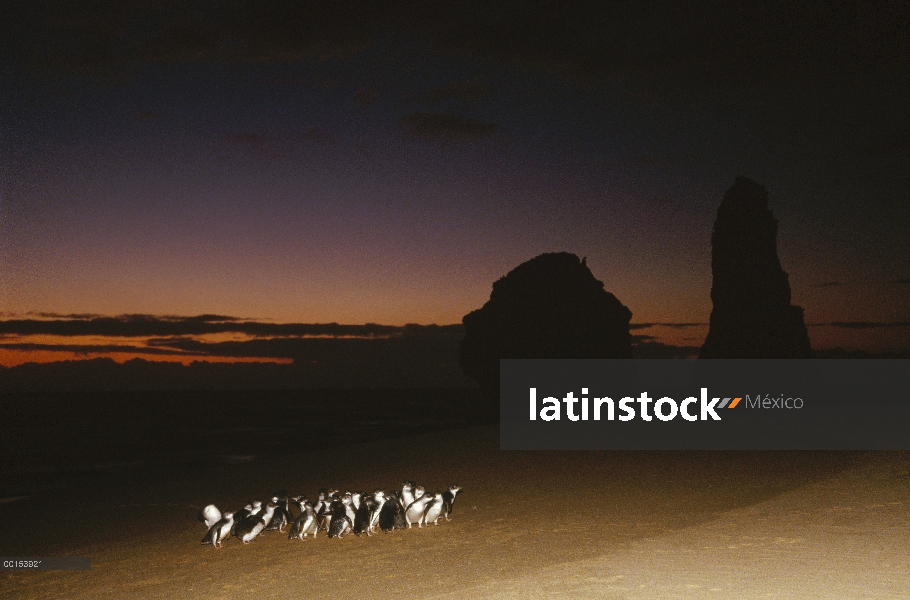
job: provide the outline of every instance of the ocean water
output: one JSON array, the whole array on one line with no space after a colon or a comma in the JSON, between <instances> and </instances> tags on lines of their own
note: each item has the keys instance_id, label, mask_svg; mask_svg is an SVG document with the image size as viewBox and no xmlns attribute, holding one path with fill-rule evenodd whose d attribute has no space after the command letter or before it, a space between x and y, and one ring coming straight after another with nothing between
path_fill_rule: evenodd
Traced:
<instances>
[{"instance_id":1,"label":"ocean water","mask_svg":"<svg viewBox=\"0 0 910 600\"><path fill-rule=\"evenodd\" d=\"M0 502L47 492L64 492L146 468L198 466L262 461L277 455L419 433L465 427L496 422L499 407L483 404L476 389L408 389L404 390L356 390L135 392L0 394Z\"/></svg>"}]
</instances>

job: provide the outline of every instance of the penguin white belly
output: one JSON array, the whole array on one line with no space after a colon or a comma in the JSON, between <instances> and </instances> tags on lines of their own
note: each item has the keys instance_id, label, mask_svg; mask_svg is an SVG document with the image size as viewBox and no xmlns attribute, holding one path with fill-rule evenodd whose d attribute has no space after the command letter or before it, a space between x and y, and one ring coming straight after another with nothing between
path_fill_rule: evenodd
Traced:
<instances>
[{"instance_id":1,"label":"penguin white belly","mask_svg":"<svg viewBox=\"0 0 910 600\"><path fill-rule=\"evenodd\" d=\"M264 529L273 516L275 508L274 504L269 504L264 513L258 520L251 530L245 533L241 538L244 543L248 543L260 534Z\"/></svg>"},{"instance_id":2,"label":"penguin white belly","mask_svg":"<svg viewBox=\"0 0 910 600\"><path fill-rule=\"evenodd\" d=\"M409 529L413 523L417 522L419 527L422 527L424 513L429 500L428 496L424 496L417 500L410 505L405 514L405 518Z\"/></svg>"},{"instance_id":3,"label":"penguin white belly","mask_svg":"<svg viewBox=\"0 0 910 600\"><path fill-rule=\"evenodd\" d=\"M380 513L386 501L384 497L377 501L370 515L369 526L368 528L371 532L375 531L378 525Z\"/></svg>"},{"instance_id":4,"label":"penguin white belly","mask_svg":"<svg viewBox=\"0 0 910 600\"><path fill-rule=\"evenodd\" d=\"M315 514L303 513L298 517L289 533L289 539L297 538L297 539L301 540L309 534L312 533L315 537L317 529Z\"/></svg>"},{"instance_id":5,"label":"penguin white belly","mask_svg":"<svg viewBox=\"0 0 910 600\"><path fill-rule=\"evenodd\" d=\"M428 524L432 522L434 525L438 525L438 519L441 518L443 509L443 499L437 495L428 505L423 518L424 523Z\"/></svg>"},{"instance_id":6,"label":"penguin white belly","mask_svg":"<svg viewBox=\"0 0 910 600\"><path fill-rule=\"evenodd\" d=\"M312 534L315 539L318 531L318 524L315 515L310 516L309 515L306 524L304 528L304 537L309 534Z\"/></svg>"},{"instance_id":7,"label":"penguin white belly","mask_svg":"<svg viewBox=\"0 0 910 600\"><path fill-rule=\"evenodd\" d=\"M232 533L234 526L233 511L226 511L224 514L219 531L217 547L221 547L221 544L228 539L229 539Z\"/></svg>"},{"instance_id":8,"label":"penguin white belly","mask_svg":"<svg viewBox=\"0 0 910 600\"><path fill-rule=\"evenodd\" d=\"M258 536L265 527L265 523L260 519L260 522L255 525L250 531L244 534L241 538L242 542L246 544L251 542L254 538Z\"/></svg>"}]
</instances>

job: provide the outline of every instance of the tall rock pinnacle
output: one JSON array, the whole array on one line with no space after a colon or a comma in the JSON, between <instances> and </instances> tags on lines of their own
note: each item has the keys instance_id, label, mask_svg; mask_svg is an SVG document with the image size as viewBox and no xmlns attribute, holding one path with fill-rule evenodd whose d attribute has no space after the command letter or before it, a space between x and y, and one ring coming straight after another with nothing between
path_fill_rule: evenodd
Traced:
<instances>
[{"instance_id":1,"label":"tall rock pinnacle","mask_svg":"<svg viewBox=\"0 0 910 600\"><path fill-rule=\"evenodd\" d=\"M741 175L726 193L718 209L712 237L712 282L711 296L713 304L709 331L699 358L810 358L812 353L801 307L791 305L791 293L787 273L782 269L777 252L777 221L768 207L768 194L763 186Z\"/></svg>"}]
</instances>

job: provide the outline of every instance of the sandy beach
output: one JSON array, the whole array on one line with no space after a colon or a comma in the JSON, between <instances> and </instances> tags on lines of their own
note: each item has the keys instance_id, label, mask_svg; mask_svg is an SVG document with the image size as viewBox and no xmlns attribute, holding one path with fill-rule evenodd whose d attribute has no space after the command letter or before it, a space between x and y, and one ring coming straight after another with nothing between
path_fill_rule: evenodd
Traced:
<instances>
[{"instance_id":1,"label":"sandy beach","mask_svg":"<svg viewBox=\"0 0 910 600\"><path fill-rule=\"evenodd\" d=\"M404 593L418 597L545 598L910 598L910 453L500 452L497 426L487 426L347 446L260 462L167 472L165 468L103 489L34 497L0 504L4 556L91 556L91 571L0 572L0 596L7 598L283 598L378 597ZM267 532L246 546L231 538L220 551L200 544L206 528L195 518L199 508L208 502L230 510L252 499L265 499L279 489L312 497L321 486L355 490L394 489L410 478L434 492L456 482L465 490L456 503L451 523L366 537L288 541L286 534Z\"/></svg>"}]
</instances>

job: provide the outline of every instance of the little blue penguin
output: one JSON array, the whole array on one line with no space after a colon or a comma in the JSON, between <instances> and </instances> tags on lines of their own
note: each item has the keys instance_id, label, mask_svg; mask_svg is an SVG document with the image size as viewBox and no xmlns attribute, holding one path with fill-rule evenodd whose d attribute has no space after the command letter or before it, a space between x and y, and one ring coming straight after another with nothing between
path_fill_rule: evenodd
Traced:
<instances>
[{"instance_id":1,"label":"little blue penguin","mask_svg":"<svg viewBox=\"0 0 910 600\"><path fill-rule=\"evenodd\" d=\"M372 512L372 508L375 504L374 498L368 496L363 492L354 494L353 499L356 507L353 530L358 536L364 533L371 537L370 524L370 520Z\"/></svg>"},{"instance_id":2,"label":"little blue penguin","mask_svg":"<svg viewBox=\"0 0 910 600\"><path fill-rule=\"evenodd\" d=\"M441 493L430 494L432 498L429 503L428 503L424 514L423 521L426 525L432 522L433 525L438 525L438 520L442 515L444 503Z\"/></svg>"},{"instance_id":3,"label":"little blue penguin","mask_svg":"<svg viewBox=\"0 0 910 600\"><path fill-rule=\"evenodd\" d=\"M444 505L443 506L443 515L448 522L453 510L453 505L457 495L462 489L458 485L452 484L447 492L443 492L442 496Z\"/></svg>"},{"instance_id":4,"label":"little blue penguin","mask_svg":"<svg viewBox=\"0 0 910 600\"><path fill-rule=\"evenodd\" d=\"M257 500L253 502L249 514L241 520L238 520L235 515L235 524L234 535L240 537L236 530L245 523L249 522L248 527L252 527L265 511L266 507L263 506L262 502Z\"/></svg>"},{"instance_id":5,"label":"little blue penguin","mask_svg":"<svg viewBox=\"0 0 910 600\"><path fill-rule=\"evenodd\" d=\"M381 511L386 501L386 496L384 490L376 490L373 495L373 504L370 508L370 517L369 521L368 532L373 533L378 525L379 517Z\"/></svg>"},{"instance_id":6,"label":"little blue penguin","mask_svg":"<svg viewBox=\"0 0 910 600\"><path fill-rule=\"evenodd\" d=\"M386 501L379 512L378 523L381 530L387 533L397 528L402 529L407 527L403 508L399 499L395 492L389 492Z\"/></svg>"},{"instance_id":7,"label":"little blue penguin","mask_svg":"<svg viewBox=\"0 0 910 600\"><path fill-rule=\"evenodd\" d=\"M414 493L414 489L416 486L416 482L405 480L402 485L402 490L399 499L404 509L415 500Z\"/></svg>"},{"instance_id":8,"label":"little blue penguin","mask_svg":"<svg viewBox=\"0 0 910 600\"><path fill-rule=\"evenodd\" d=\"M255 514L247 517L238 529L236 535L242 540L244 544L248 544L263 531L267 524L271 519L277 506L274 502L270 502L265 508L261 516Z\"/></svg>"},{"instance_id":9,"label":"little blue penguin","mask_svg":"<svg viewBox=\"0 0 910 600\"><path fill-rule=\"evenodd\" d=\"M304 498L299 501L299 505L301 512L293 524L289 532L288 540L296 538L301 540L311 534L315 538L318 532L317 517L313 505Z\"/></svg>"},{"instance_id":10,"label":"little blue penguin","mask_svg":"<svg viewBox=\"0 0 910 600\"><path fill-rule=\"evenodd\" d=\"M348 515L348 509L351 502L350 496L346 494L341 500L335 500L332 504L332 514L329 526L328 533L329 538L341 538L344 533L352 529L353 524Z\"/></svg>"},{"instance_id":11,"label":"little blue penguin","mask_svg":"<svg viewBox=\"0 0 910 600\"><path fill-rule=\"evenodd\" d=\"M346 514L350 521L352 526L356 515L356 510L354 504L353 498L353 494L349 492L346 492L341 499L346 509Z\"/></svg>"},{"instance_id":12,"label":"little blue penguin","mask_svg":"<svg viewBox=\"0 0 910 600\"><path fill-rule=\"evenodd\" d=\"M324 530L328 531L332 517L332 505L339 490L327 490L322 506L317 512L319 527Z\"/></svg>"},{"instance_id":13,"label":"little blue penguin","mask_svg":"<svg viewBox=\"0 0 910 600\"><path fill-rule=\"evenodd\" d=\"M276 503L276 509L271 520L267 525L266 530L274 530L283 531L283 527L294 520L288 509L288 499L286 490L282 490L279 495L272 498L272 502Z\"/></svg>"},{"instance_id":14,"label":"little blue penguin","mask_svg":"<svg viewBox=\"0 0 910 600\"><path fill-rule=\"evenodd\" d=\"M223 542L229 538L234 525L234 513L230 511L226 511L223 515L221 519L212 525L203 539L201 544L213 544L213 548L220 548Z\"/></svg>"},{"instance_id":15,"label":"little blue penguin","mask_svg":"<svg viewBox=\"0 0 910 600\"><path fill-rule=\"evenodd\" d=\"M414 488L414 493L413 495L414 499L413 501L419 500L425 493L425 488L422 486L418 486Z\"/></svg>"},{"instance_id":16,"label":"little blue penguin","mask_svg":"<svg viewBox=\"0 0 910 600\"><path fill-rule=\"evenodd\" d=\"M411 529L412 523L417 522L419 527L422 527L424 514L428 503L436 497L431 494L421 494L407 509L405 515L407 523L407 527Z\"/></svg>"},{"instance_id":17,"label":"little blue penguin","mask_svg":"<svg viewBox=\"0 0 910 600\"><path fill-rule=\"evenodd\" d=\"M232 529L232 533L236 535L236 529L239 524L245 519L252 514L253 506L252 504L248 504L242 509L234 512L234 525Z\"/></svg>"},{"instance_id":18,"label":"little blue penguin","mask_svg":"<svg viewBox=\"0 0 910 600\"><path fill-rule=\"evenodd\" d=\"M314 509L318 515L322 509L323 503L325 502L327 494L327 488L320 488L317 494L317 498L314 505Z\"/></svg>"}]
</instances>

